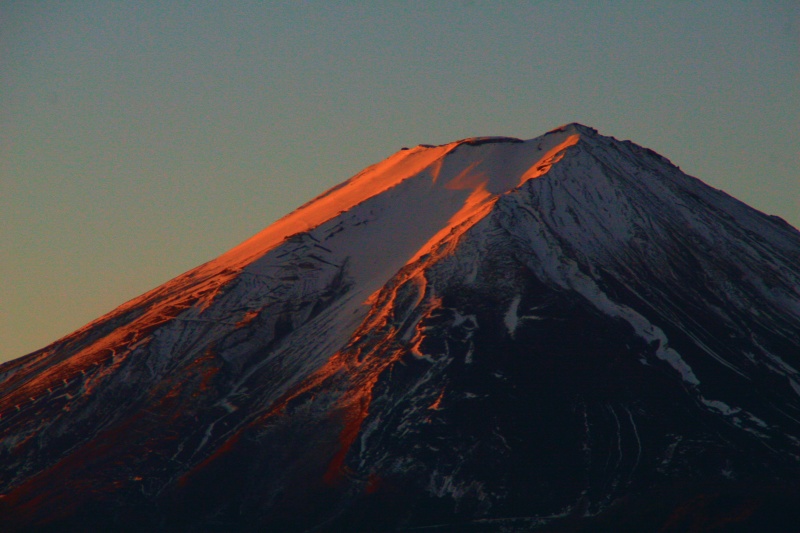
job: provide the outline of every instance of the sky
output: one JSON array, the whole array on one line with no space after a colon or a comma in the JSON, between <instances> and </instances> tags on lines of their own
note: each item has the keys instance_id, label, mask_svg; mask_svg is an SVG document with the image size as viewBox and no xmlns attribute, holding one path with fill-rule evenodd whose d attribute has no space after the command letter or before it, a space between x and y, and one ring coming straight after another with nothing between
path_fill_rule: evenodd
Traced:
<instances>
[{"instance_id":1,"label":"sky","mask_svg":"<svg viewBox=\"0 0 800 533\"><path fill-rule=\"evenodd\" d=\"M408 145L445 143L471 136L500 135L529 139L567 122L580 122L619 139L628 139L661 153L688 173L800 228L800 1L691 2L588 1L282 2L112 2L108 1L0 2L0 363L39 349L150 289L226 251L325 190Z\"/></svg>"}]
</instances>

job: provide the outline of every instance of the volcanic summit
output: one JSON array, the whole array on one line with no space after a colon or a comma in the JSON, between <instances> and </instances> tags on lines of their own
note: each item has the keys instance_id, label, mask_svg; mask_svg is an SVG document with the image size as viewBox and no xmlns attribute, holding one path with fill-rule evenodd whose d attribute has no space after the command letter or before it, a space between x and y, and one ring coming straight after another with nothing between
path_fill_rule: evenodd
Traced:
<instances>
[{"instance_id":1,"label":"volcanic summit","mask_svg":"<svg viewBox=\"0 0 800 533\"><path fill-rule=\"evenodd\" d=\"M489 136L402 150L312 200L232 250L135 299L43 349L0 366L0 526L3 530L260 531L649 531L776 531L800 524L800 246L800 232L777 217L765 215L688 175L653 151L574 123L529 140Z\"/></svg>"}]
</instances>

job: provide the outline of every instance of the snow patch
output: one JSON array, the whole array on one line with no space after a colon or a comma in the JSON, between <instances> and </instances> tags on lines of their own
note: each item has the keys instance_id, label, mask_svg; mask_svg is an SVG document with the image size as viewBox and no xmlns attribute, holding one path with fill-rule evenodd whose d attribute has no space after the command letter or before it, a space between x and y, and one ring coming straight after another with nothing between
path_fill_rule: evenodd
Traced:
<instances>
[{"instance_id":1,"label":"snow patch","mask_svg":"<svg viewBox=\"0 0 800 533\"><path fill-rule=\"evenodd\" d=\"M513 337L519 322L519 318L517 313L519 304L521 300L521 296L517 294L512 300L508 309L505 314L504 318L504 322L509 333Z\"/></svg>"},{"instance_id":2,"label":"snow patch","mask_svg":"<svg viewBox=\"0 0 800 533\"><path fill-rule=\"evenodd\" d=\"M794 379L790 378L789 379L790 385L794 391L799 397L800 395L800 384L797 383Z\"/></svg>"},{"instance_id":3,"label":"snow patch","mask_svg":"<svg viewBox=\"0 0 800 533\"><path fill-rule=\"evenodd\" d=\"M703 404L712 409L726 416L729 416L741 412L741 408L733 408L728 405L724 402L717 400L709 400L701 396L700 399Z\"/></svg>"}]
</instances>

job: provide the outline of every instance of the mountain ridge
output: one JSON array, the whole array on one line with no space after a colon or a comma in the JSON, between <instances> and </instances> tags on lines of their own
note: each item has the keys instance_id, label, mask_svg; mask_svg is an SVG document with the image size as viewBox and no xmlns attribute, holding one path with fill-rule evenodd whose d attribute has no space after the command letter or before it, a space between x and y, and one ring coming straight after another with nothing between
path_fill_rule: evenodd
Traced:
<instances>
[{"instance_id":1,"label":"mountain ridge","mask_svg":"<svg viewBox=\"0 0 800 533\"><path fill-rule=\"evenodd\" d=\"M228 530L270 526L280 529L403 529L449 522L465 530L511 523L524 530L579 521L587 527L609 520L630 502L663 490L669 503L650 502L637 515L641 526L698 523L712 515L697 487L715 487L752 500L762 494L745 490L753 482L769 494L781 487L800 495L793 481L800 472L800 233L689 176L654 151L604 136L583 125L568 124L527 142L492 136L400 151L312 200L231 251L139 297L41 351L0 366L0 451L4 471L0 509L10 526ZM746 522L751 517L735 502L727 508ZM684 497L671 486L692 487ZM679 511L694 500L696 511Z\"/></svg>"}]
</instances>

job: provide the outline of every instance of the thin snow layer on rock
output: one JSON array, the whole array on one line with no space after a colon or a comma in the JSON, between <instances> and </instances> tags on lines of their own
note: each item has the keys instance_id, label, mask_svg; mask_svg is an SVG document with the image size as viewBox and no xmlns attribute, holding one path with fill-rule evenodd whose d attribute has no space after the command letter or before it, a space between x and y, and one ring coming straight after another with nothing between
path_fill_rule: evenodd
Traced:
<instances>
[{"instance_id":1,"label":"thin snow layer on rock","mask_svg":"<svg viewBox=\"0 0 800 533\"><path fill-rule=\"evenodd\" d=\"M580 144L543 179L532 181L500 201L497 211L513 215L514 223L506 228L540 258L535 270L565 286L583 267L591 278L597 268L612 270L619 276L640 277L644 274L674 275L669 266L676 242L685 245L707 273L705 283L721 300L748 307L753 295L766 299L786 313L799 319L800 281L793 265L800 261L797 230L779 224L721 192L712 189L685 175L661 157L645 151L644 157L634 157L644 149L608 138L590 137ZM727 282L730 276L713 276L720 264L732 264L741 270L737 286ZM776 242L777 246L766 250L763 242Z\"/></svg>"}]
</instances>

